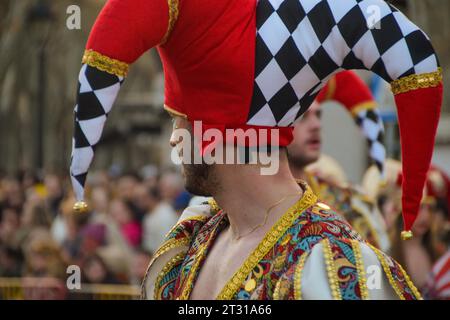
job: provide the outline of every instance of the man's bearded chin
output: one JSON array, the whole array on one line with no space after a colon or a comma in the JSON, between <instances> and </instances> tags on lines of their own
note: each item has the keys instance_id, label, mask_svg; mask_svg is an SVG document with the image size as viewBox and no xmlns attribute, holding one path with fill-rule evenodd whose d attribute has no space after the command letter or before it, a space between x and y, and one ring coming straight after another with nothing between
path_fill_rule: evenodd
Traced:
<instances>
[{"instance_id":1,"label":"man's bearded chin","mask_svg":"<svg viewBox=\"0 0 450 320\"><path fill-rule=\"evenodd\" d=\"M213 191L212 185L214 184L212 177L211 170L212 172L212 166L204 163L202 164L183 164L183 174L185 186L185 189L189 192L195 195L208 197L212 195Z\"/></svg>"},{"instance_id":2,"label":"man's bearded chin","mask_svg":"<svg viewBox=\"0 0 450 320\"><path fill-rule=\"evenodd\" d=\"M298 150L294 152L289 152L289 148L287 148L287 154L289 163L290 163L298 167L302 167L303 168L307 166L312 163L316 162L319 159L320 153L319 156L308 156L306 152L305 153Z\"/></svg>"}]
</instances>

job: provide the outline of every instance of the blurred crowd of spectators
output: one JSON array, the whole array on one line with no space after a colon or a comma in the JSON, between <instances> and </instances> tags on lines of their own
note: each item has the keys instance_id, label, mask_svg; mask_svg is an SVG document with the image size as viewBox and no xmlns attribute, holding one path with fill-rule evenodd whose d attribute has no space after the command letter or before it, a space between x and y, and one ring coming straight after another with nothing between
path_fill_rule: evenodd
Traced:
<instances>
[{"instance_id":1,"label":"blurred crowd of spectators","mask_svg":"<svg viewBox=\"0 0 450 320\"><path fill-rule=\"evenodd\" d=\"M76 294L66 288L68 266L73 265L80 267L81 284L122 284L139 286L145 274L149 261L171 228L176 223L184 209L193 201L192 196L184 190L182 177L178 171L162 171L151 165L143 168L137 173L123 174L114 167L107 171L91 172L87 183L86 198L90 206L90 212L86 214L75 214L72 209L75 201L69 179L50 173L38 177L26 172L16 177L0 176L0 278L21 278L23 287L27 287L27 279L42 279L41 286L61 289L54 291L43 291L42 295L25 292L25 298L77 298ZM450 179L434 172L430 175L427 189L414 230L414 239L407 242L398 240L402 228L401 207L401 190L399 184L400 163L396 162L393 176L375 197L390 237L390 249L387 253L402 264L426 298L450 298L450 227L448 205L450 201L449 193ZM379 185L369 179L368 186Z\"/></svg>"},{"instance_id":2,"label":"blurred crowd of spectators","mask_svg":"<svg viewBox=\"0 0 450 320\"><path fill-rule=\"evenodd\" d=\"M155 166L146 166L137 174L118 174L111 170L107 172L94 172L90 175L86 194L91 209L89 214L76 214L71 210L75 201L70 182L54 174L46 174L41 178L26 172L17 177L0 176L0 277L25 277L61 279L61 285L66 285L68 265L80 266L81 273L81 282L91 284L129 284L140 285L151 257L163 240L165 235L176 222L184 208L188 205L191 195L184 190L181 175L175 171L160 172Z\"/></svg>"},{"instance_id":3,"label":"blurred crowd of spectators","mask_svg":"<svg viewBox=\"0 0 450 320\"><path fill-rule=\"evenodd\" d=\"M384 180L380 180L380 175L374 166L367 170L362 183L365 193L376 202L377 207L381 212L390 243L387 253L402 265L425 299L450 299L450 216L449 212L450 202L450 178L445 171L435 165L431 166L427 174L422 200L419 209L417 218L412 227L413 238L407 241L400 240L400 235L403 228L402 205L402 165L400 161L388 158L385 163L386 175Z\"/></svg>"}]
</instances>

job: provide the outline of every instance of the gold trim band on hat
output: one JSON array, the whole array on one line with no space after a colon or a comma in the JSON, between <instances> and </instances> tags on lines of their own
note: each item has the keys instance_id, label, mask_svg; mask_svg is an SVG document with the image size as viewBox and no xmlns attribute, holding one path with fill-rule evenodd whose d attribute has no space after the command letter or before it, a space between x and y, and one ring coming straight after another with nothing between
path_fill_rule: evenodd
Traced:
<instances>
[{"instance_id":1,"label":"gold trim band on hat","mask_svg":"<svg viewBox=\"0 0 450 320\"><path fill-rule=\"evenodd\" d=\"M127 63L111 58L93 50L90 49L85 51L82 59L82 63L98 69L105 72L121 77L126 77L128 73L129 67Z\"/></svg>"},{"instance_id":2,"label":"gold trim band on hat","mask_svg":"<svg viewBox=\"0 0 450 320\"><path fill-rule=\"evenodd\" d=\"M375 101L368 101L366 102L360 103L351 108L351 113L353 116L357 116L361 111L373 110L376 109L377 106Z\"/></svg>"},{"instance_id":3,"label":"gold trim band on hat","mask_svg":"<svg viewBox=\"0 0 450 320\"><path fill-rule=\"evenodd\" d=\"M164 105L163 107L170 115L175 116L179 116L184 118L187 119L188 117L187 115L176 110L172 108L165 104Z\"/></svg>"},{"instance_id":4,"label":"gold trim band on hat","mask_svg":"<svg viewBox=\"0 0 450 320\"><path fill-rule=\"evenodd\" d=\"M168 0L169 13L169 17L168 28L166 33L162 39L160 43L160 45L162 45L166 43L170 35L171 34L179 15L179 0Z\"/></svg>"},{"instance_id":5,"label":"gold trim band on hat","mask_svg":"<svg viewBox=\"0 0 450 320\"><path fill-rule=\"evenodd\" d=\"M441 83L443 79L442 72L442 68L438 68L438 70L434 72L428 73L419 74L415 74L401 78L392 82L391 83L391 89L394 95L411 91L422 88L437 87Z\"/></svg>"}]
</instances>

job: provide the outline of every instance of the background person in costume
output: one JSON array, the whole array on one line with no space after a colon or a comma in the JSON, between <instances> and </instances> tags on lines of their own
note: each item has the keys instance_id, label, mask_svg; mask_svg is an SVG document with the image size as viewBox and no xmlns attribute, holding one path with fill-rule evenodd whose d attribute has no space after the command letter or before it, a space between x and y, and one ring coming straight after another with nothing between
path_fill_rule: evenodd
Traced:
<instances>
[{"instance_id":1,"label":"background person in costume","mask_svg":"<svg viewBox=\"0 0 450 320\"><path fill-rule=\"evenodd\" d=\"M200 4L182 0L126 1L110 0L102 11L89 38L79 78L78 100L75 109L75 128L71 169L72 180L78 202L74 208L79 212L87 211L83 193L84 183L106 120L130 65L148 49L157 46L164 65L165 79L165 108L175 115L175 127L189 130L195 121L202 121L202 133L212 128L222 133L227 129L264 130L279 134L279 141L270 141L270 145L279 147L280 170L273 176L259 176L260 166L240 165L185 166L186 186L194 193L212 195L223 210L210 218L198 217L182 222L173 229L151 263L144 291L157 298L255 298L328 298L343 299L392 298L419 299L420 295L400 266L378 250L362 242L350 226L317 200L307 185L299 186L290 173L285 148L292 140L292 123L307 110L329 78L343 69L364 69L373 71L391 83L399 113L404 173L403 211L405 219L404 238L410 238L432 152L442 98L442 78L438 60L427 36L395 8L379 0L348 1L330 0L292 0L204 1ZM364 267L368 262L384 269L383 287L372 290L365 286ZM380 8L380 29L368 26L368 7L374 5ZM293 282L295 270L302 270L301 281ZM224 141L228 148L234 148L234 136L232 141ZM338 278L347 271L353 273L352 277ZM160 278L161 270L170 272ZM250 234L243 242L237 240ZM180 141L172 139L175 147Z\"/></svg>"},{"instance_id":2,"label":"background person in costume","mask_svg":"<svg viewBox=\"0 0 450 320\"><path fill-rule=\"evenodd\" d=\"M371 191L373 197L374 196L380 207L386 222L391 241L391 248L390 253L395 259L401 263L410 274L413 281L423 290L430 272L433 265L440 256L447 250L446 235L448 231L448 221L441 216L447 217L447 213L446 208L440 205L442 199L446 200L447 195L443 192L442 188L445 184L436 183L436 181L444 181L443 178L437 180L436 176L439 171L433 168L429 170L418 217L413 227L413 231L416 236L410 241L406 242L396 241L396 236L403 226L401 216L402 207L401 200L401 165L399 161L389 159L386 162L386 183L380 184L378 179L379 175L374 166L369 169L364 176L363 186L378 186ZM436 194L440 194L442 198L440 201Z\"/></svg>"},{"instance_id":3,"label":"background person in costume","mask_svg":"<svg viewBox=\"0 0 450 320\"><path fill-rule=\"evenodd\" d=\"M315 174L309 171L305 167L319 160L321 152L321 104L327 100L336 100L344 105L349 112L355 117L355 121L361 128L368 141L373 159L380 171L384 173L384 164L385 152L383 144L383 126L373 98L368 87L354 72L346 71L340 73L333 77L321 92L315 102L295 124L294 139L288 148L288 152L290 167L294 177L307 181L319 198L337 210L364 238L374 245L384 250L389 250L389 241L383 219L380 214L375 203L371 201L361 192L349 186L346 181L338 181L329 177L324 177L324 172L332 165L328 162L322 165L323 169L315 168Z\"/></svg>"}]
</instances>

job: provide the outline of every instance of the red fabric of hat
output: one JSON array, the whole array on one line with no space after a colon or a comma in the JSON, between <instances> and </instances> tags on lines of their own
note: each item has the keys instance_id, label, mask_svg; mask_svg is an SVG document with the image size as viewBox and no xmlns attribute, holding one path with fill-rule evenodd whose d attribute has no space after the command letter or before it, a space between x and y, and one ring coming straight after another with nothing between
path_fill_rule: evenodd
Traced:
<instances>
[{"instance_id":1,"label":"red fabric of hat","mask_svg":"<svg viewBox=\"0 0 450 320\"><path fill-rule=\"evenodd\" d=\"M402 210L405 230L410 230L417 216L423 193L426 177L431 161L434 145L433 143L438 125L442 100L442 93L443 87L441 82L438 86L410 91L406 93L400 93L395 96L398 114L399 127L401 139L402 161Z\"/></svg>"}]
</instances>

